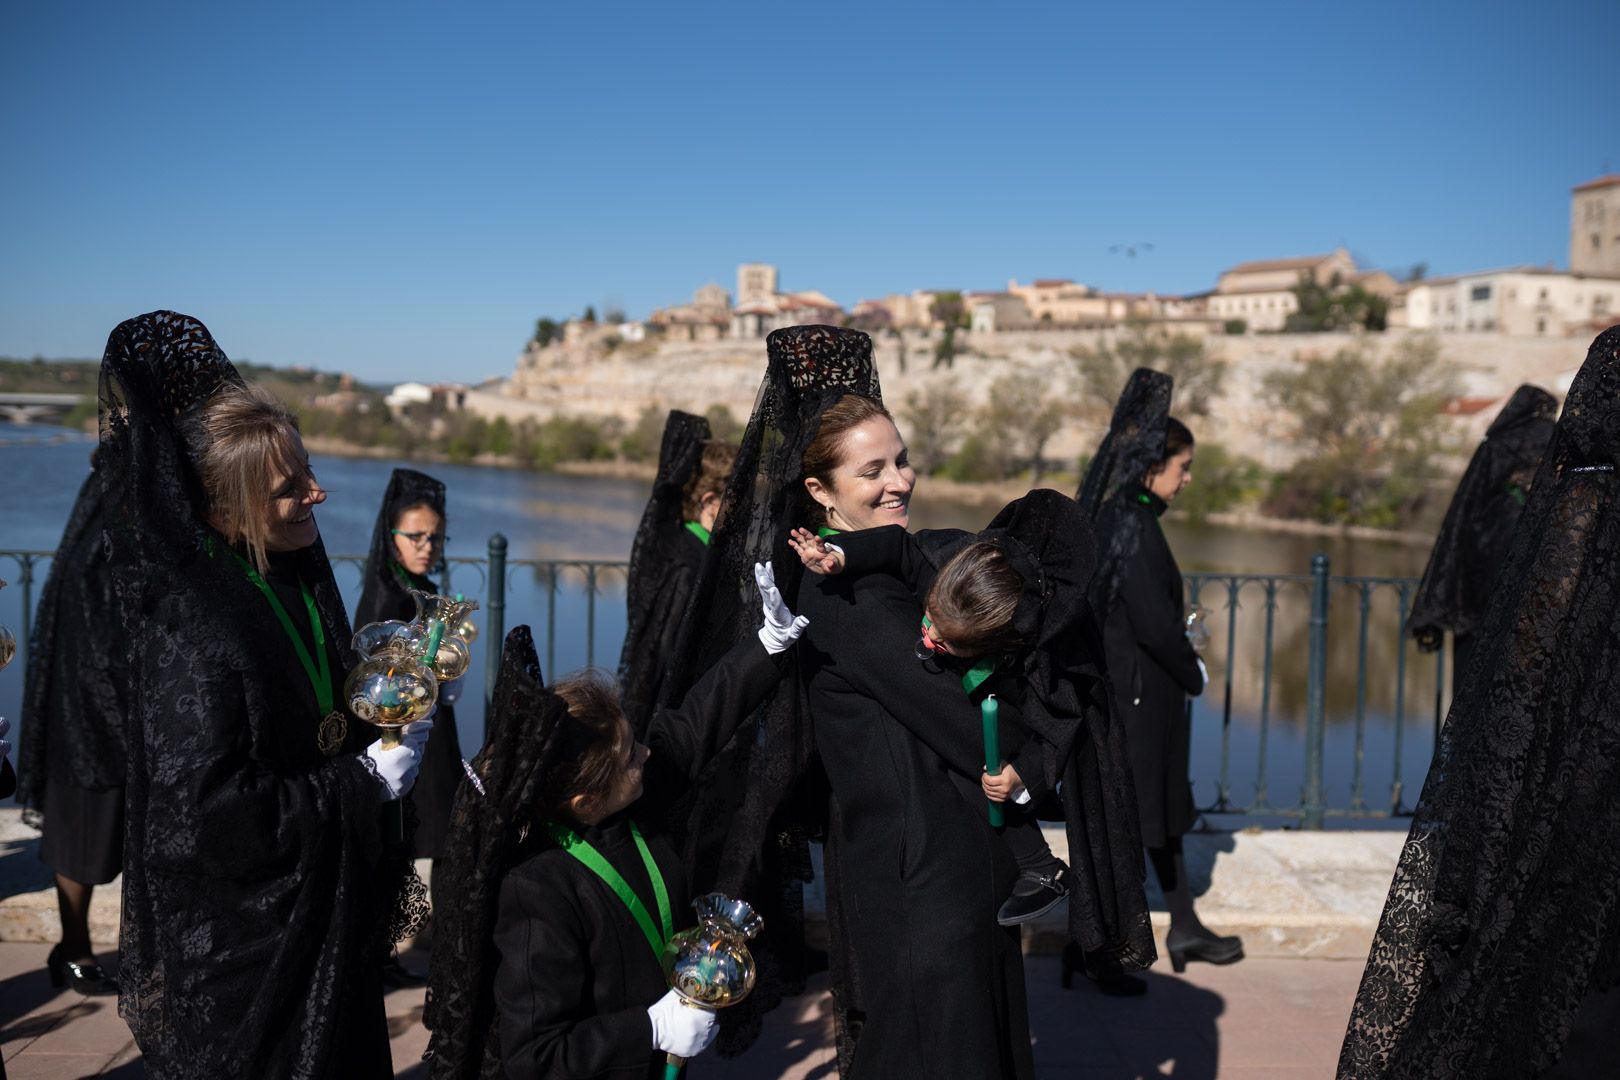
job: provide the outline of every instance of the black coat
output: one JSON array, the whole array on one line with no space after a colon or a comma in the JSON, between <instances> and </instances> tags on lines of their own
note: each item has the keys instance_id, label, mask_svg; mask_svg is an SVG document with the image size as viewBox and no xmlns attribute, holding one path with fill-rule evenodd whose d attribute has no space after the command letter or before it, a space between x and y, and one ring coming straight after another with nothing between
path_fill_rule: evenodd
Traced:
<instances>
[{"instance_id":1,"label":"black coat","mask_svg":"<svg viewBox=\"0 0 1620 1080\"><path fill-rule=\"evenodd\" d=\"M539 850L515 867L503 881L494 944L500 958L495 980L502 1060L508 1076L639 1080L663 1076L664 1055L654 1049L648 1009L669 988L665 975L634 918L609 886L571 855L553 845L537 830L532 841ZM756 640L736 646L689 693L680 708L655 713L648 738L652 753L644 769L643 795L631 808L583 834L622 875L656 919L657 909L651 885L629 831L629 820L635 819L665 880L677 931L693 924L686 877L671 844L660 834L668 807L779 681L782 661L769 656Z\"/></svg>"},{"instance_id":2,"label":"black coat","mask_svg":"<svg viewBox=\"0 0 1620 1080\"><path fill-rule=\"evenodd\" d=\"M996 924L996 913L1018 874L1005 845L990 827L979 781L984 761L979 707L966 698L957 673L925 665L911 654L920 631L920 605L904 583L886 574L804 576L795 610L811 619L801 650L818 747L833 792L838 826L827 839L840 870L839 900L850 937L865 1015L849 1074L850 1078L951 1077L955 1080L998 1080L1033 1076L1019 932ZM1006 708L1001 716L1010 733L1019 720Z\"/></svg>"},{"instance_id":3,"label":"black coat","mask_svg":"<svg viewBox=\"0 0 1620 1080\"><path fill-rule=\"evenodd\" d=\"M1116 705L1115 715L1123 721L1129 745L1140 814L1142 839L1148 847L1162 847L1168 838L1189 832L1197 817L1189 776L1190 730L1186 698L1200 694L1205 687L1196 652L1185 635L1183 578L1158 521L1166 504L1139 488L1125 490L1106 506L1098 521L1099 545L1109 543L1105 529L1133 527L1140 538L1135 550L1120 566L1117 593L1104 618L1105 649Z\"/></svg>"},{"instance_id":4,"label":"black coat","mask_svg":"<svg viewBox=\"0 0 1620 1080\"><path fill-rule=\"evenodd\" d=\"M643 732L662 699L674 690L669 684L670 664L695 584L708 549L703 541L683 524L665 528L641 554L641 561L629 569L634 581L632 602L641 609L632 612L620 664L620 692L623 709L637 732Z\"/></svg>"}]
</instances>

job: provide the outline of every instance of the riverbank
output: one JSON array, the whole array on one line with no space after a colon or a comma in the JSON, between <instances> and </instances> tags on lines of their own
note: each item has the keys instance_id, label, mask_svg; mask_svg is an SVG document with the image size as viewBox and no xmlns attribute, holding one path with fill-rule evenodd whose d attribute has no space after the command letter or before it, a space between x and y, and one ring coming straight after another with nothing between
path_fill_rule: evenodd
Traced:
<instances>
[{"instance_id":1,"label":"riverbank","mask_svg":"<svg viewBox=\"0 0 1620 1080\"><path fill-rule=\"evenodd\" d=\"M1433 534L1415 530L1399 530L1350 525L1333 525L1307 520L1273 518L1247 511L1225 511L1208 514L1201 521L1215 526L1284 535L1333 538L1388 543L1411 547L1427 547L1433 543ZM1023 479L998 482L964 482L933 476L924 479L929 497L960 506L984 507L991 512L1036 487L1050 487L1072 495L1079 481L1071 474L1049 474L1036 486ZM422 450L403 455L393 448L360 446L332 437L308 435L303 442L312 453L353 459L409 461L419 463L451 463L450 456L440 451ZM651 483L656 474L656 463L612 460L562 462L551 471L558 474ZM517 456L485 453L456 464L513 470L529 469ZM1186 514L1172 509L1167 516L1174 521L1192 521Z\"/></svg>"}]
</instances>

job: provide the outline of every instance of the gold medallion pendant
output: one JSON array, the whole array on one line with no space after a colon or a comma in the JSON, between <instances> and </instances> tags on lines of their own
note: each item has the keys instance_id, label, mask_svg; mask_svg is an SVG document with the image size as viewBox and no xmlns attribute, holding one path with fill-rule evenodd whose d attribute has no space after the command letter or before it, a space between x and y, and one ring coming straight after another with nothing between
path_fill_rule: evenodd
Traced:
<instances>
[{"instance_id":1,"label":"gold medallion pendant","mask_svg":"<svg viewBox=\"0 0 1620 1080\"><path fill-rule=\"evenodd\" d=\"M317 741L319 749L327 758L336 755L342 747L347 733L347 717L341 710L333 710L319 724Z\"/></svg>"}]
</instances>

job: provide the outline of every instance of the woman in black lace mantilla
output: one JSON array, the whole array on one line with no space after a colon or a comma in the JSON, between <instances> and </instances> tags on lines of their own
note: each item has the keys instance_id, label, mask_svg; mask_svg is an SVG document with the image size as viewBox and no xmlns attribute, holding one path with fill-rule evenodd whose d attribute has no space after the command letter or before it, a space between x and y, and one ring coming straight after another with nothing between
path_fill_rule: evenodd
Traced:
<instances>
[{"instance_id":1,"label":"woman in black lace mantilla","mask_svg":"<svg viewBox=\"0 0 1620 1080\"><path fill-rule=\"evenodd\" d=\"M1574 381L1476 633L1475 658L1458 687L1391 887L1350 1020L1337 1074L1345 1080L1391 1077L1503 1078L1612 1075L1616 980L1620 967L1620 692L1620 476L1620 326L1599 335Z\"/></svg>"},{"instance_id":2,"label":"woman in black lace mantilla","mask_svg":"<svg viewBox=\"0 0 1620 1080\"><path fill-rule=\"evenodd\" d=\"M155 312L120 324L109 337L101 375L102 462L108 549L129 670L127 817L120 958L120 1006L151 1075L161 1077L384 1077L392 1075L378 968L388 944L390 912L397 892L380 871L379 806L410 787L422 731L407 731L405 746L386 751L335 706L349 659L349 626L312 511L324 498L286 408L246 386L200 322L172 312Z\"/></svg>"},{"instance_id":3,"label":"woman in black lace mantilla","mask_svg":"<svg viewBox=\"0 0 1620 1080\"><path fill-rule=\"evenodd\" d=\"M1453 632L1453 678L1463 677L1471 655L1475 629L1483 616L1495 577L1501 567L1542 456L1552 435L1558 401L1546 391L1531 385L1521 385L1493 421L1460 480L1438 534L1409 615L1407 629L1423 652L1437 651L1446 630Z\"/></svg>"}]
</instances>

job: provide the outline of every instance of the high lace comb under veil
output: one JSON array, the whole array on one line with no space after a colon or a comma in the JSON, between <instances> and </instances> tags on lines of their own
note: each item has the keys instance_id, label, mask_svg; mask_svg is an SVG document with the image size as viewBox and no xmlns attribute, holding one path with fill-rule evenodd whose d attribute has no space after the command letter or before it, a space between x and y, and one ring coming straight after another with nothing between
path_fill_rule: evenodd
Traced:
<instances>
[{"instance_id":1,"label":"high lace comb under veil","mask_svg":"<svg viewBox=\"0 0 1620 1080\"><path fill-rule=\"evenodd\" d=\"M1343 1079L1394 1076L1533 1076L1555 1064L1585 994L1615 982L1620 941L1613 899L1620 891L1620 650L1620 481L1613 470L1620 453L1620 326L1594 340L1551 438L1476 636L1475 658L1456 692L1371 949L1338 1067Z\"/></svg>"},{"instance_id":2,"label":"high lace comb under veil","mask_svg":"<svg viewBox=\"0 0 1620 1080\"><path fill-rule=\"evenodd\" d=\"M1490 426L1459 481L1434 544L1408 618L1407 630L1424 652L1438 649L1447 629L1459 634L1471 634L1484 611L1499 559L1518 517L1518 501L1523 499L1549 441L1557 414L1557 400L1546 391L1529 384L1520 386Z\"/></svg>"},{"instance_id":3,"label":"high lace comb under veil","mask_svg":"<svg viewBox=\"0 0 1620 1080\"><path fill-rule=\"evenodd\" d=\"M1094 518L1102 506L1124 487L1141 482L1150 468L1158 464L1163 457L1173 384L1170 376L1148 368L1138 368L1131 374L1116 404L1108 430L1089 466L1075 499L1090 518Z\"/></svg>"}]
</instances>

